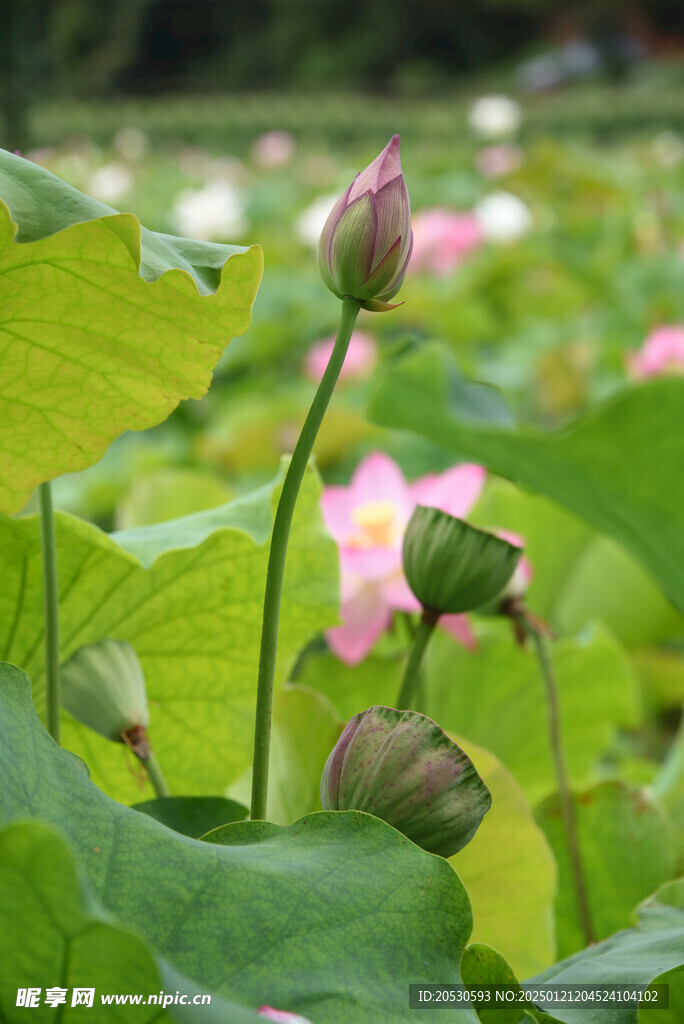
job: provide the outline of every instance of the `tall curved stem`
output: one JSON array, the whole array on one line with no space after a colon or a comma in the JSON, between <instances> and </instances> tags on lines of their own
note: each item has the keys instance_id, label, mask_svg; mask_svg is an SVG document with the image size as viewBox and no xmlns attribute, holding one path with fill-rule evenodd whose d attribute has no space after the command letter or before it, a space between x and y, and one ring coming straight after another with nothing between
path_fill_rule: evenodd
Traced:
<instances>
[{"instance_id":1,"label":"tall curved stem","mask_svg":"<svg viewBox=\"0 0 684 1024\"><path fill-rule=\"evenodd\" d=\"M291 459L284 482L275 517L268 564L264 605L257 696L251 810L251 819L264 819L266 814L272 706L282 588L289 534L299 489L322 421L344 361L360 305L356 299L346 298L342 300L341 323L332 354L309 411Z\"/></svg>"}]
</instances>

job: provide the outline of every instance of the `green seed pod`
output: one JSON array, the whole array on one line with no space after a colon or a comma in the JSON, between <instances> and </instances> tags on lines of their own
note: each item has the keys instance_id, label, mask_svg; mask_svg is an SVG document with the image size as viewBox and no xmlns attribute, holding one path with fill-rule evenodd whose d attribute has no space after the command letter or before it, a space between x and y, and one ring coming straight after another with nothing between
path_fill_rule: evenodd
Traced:
<instances>
[{"instance_id":1,"label":"green seed pod","mask_svg":"<svg viewBox=\"0 0 684 1024\"><path fill-rule=\"evenodd\" d=\"M326 763L321 780L321 802L323 809L338 810L356 809L370 813L384 820L425 850L447 858L470 842L491 803L491 795L469 758L434 721L416 712L374 706L353 718L346 727Z\"/></svg>"},{"instance_id":2,"label":"green seed pod","mask_svg":"<svg viewBox=\"0 0 684 1024\"><path fill-rule=\"evenodd\" d=\"M124 741L124 735L134 730L145 731L149 724L149 715L144 675L135 650L129 643L112 639L106 639L97 643L81 647L60 668L63 704L74 717L108 739L114 741Z\"/></svg>"},{"instance_id":3,"label":"green seed pod","mask_svg":"<svg viewBox=\"0 0 684 1024\"><path fill-rule=\"evenodd\" d=\"M437 509L417 506L406 529L403 545L403 567L410 587L424 608L441 615L467 612L481 607L500 595L512 577L522 553L521 549L494 535L475 528L465 522Z\"/></svg>"}]
</instances>

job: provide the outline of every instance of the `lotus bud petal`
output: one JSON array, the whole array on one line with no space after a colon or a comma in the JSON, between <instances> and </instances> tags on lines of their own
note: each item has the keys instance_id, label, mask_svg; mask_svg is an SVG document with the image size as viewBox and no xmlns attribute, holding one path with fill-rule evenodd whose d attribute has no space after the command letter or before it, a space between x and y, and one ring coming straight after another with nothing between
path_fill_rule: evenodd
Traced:
<instances>
[{"instance_id":1,"label":"lotus bud petal","mask_svg":"<svg viewBox=\"0 0 684 1024\"><path fill-rule=\"evenodd\" d=\"M353 718L346 727L326 763L321 780L321 802L323 809L364 811L384 820L425 850L448 858L471 840L491 803L491 795L468 757L434 721L416 712L374 706Z\"/></svg>"},{"instance_id":2,"label":"lotus bud petal","mask_svg":"<svg viewBox=\"0 0 684 1024\"><path fill-rule=\"evenodd\" d=\"M331 211L320 237L318 255L320 270L326 286L339 298L351 297L357 299L367 310L378 311L395 308L387 303L400 288L409 262L413 243L409 198L402 174L399 151L399 136L395 135L382 152L353 182Z\"/></svg>"},{"instance_id":3,"label":"lotus bud petal","mask_svg":"<svg viewBox=\"0 0 684 1024\"><path fill-rule=\"evenodd\" d=\"M425 608L438 615L462 613L482 607L500 595L512 577L522 553L519 548L492 534L475 528L465 522L437 509L417 506L406 529L403 545L403 564L406 577L413 592Z\"/></svg>"},{"instance_id":4,"label":"lotus bud petal","mask_svg":"<svg viewBox=\"0 0 684 1024\"><path fill-rule=\"evenodd\" d=\"M106 639L97 643L81 647L60 668L63 705L74 717L108 739L122 742L126 734L136 730L144 732L150 723L144 675L134 648L126 642L110 639Z\"/></svg>"}]
</instances>

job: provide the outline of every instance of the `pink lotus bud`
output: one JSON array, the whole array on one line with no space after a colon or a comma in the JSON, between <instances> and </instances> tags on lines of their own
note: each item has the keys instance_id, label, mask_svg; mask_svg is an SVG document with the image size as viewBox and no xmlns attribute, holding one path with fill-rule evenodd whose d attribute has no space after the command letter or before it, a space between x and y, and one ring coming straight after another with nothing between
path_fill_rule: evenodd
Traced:
<instances>
[{"instance_id":1,"label":"pink lotus bud","mask_svg":"<svg viewBox=\"0 0 684 1024\"><path fill-rule=\"evenodd\" d=\"M278 1010L264 1005L257 1010L257 1015L280 1024L312 1024L309 1020L300 1015Z\"/></svg>"},{"instance_id":2,"label":"pink lotus bud","mask_svg":"<svg viewBox=\"0 0 684 1024\"><path fill-rule=\"evenodd\" d=\"M393 308L387 303L400 288L410 259L413 241L409 198L401 170L398 135L394 135L382 153L362 172L358 174L348 189L334 206L325 224L319 240L319 267L326 286L339 298L351 297L360 301L364 308L375 311Z\"/></svg>"}]
</instances>

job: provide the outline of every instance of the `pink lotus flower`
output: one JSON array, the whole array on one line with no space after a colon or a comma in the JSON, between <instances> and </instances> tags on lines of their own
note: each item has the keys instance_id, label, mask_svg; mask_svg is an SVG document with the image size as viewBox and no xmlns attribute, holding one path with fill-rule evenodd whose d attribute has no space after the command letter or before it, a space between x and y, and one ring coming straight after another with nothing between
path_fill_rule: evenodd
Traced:
<instances>
[{"instance_id":1,"label":"pink lotus flower","mask_svg":"<svg viewBox=\"0 0 684 1024\"><path fill-rule=\"evenodd\" d=\"M633 376L640 378L662 375L668 373L684 373L684 326L673 325L656 328L648 337L639 352L628 355L627 360L628 366Z\"/></svg>"},{"instance_id":2,"label":"pink lotus flower","mask_svg":"<svg viewBox=\"0 0 684 1024\"><path fill-rule=\"evenodd\" d=\"M351 336L347 353L338 379L343 380L363 379L369 375L377 362L377 347L372 337L360 331L354 331ZM335 336L315 342L307 354L305 361L305 370L308 377L316 383L320 382L327 366L334 347Z\"/></svg>"},{"instance_id":3,"label":"pink lotus flower","mask_svg":"<svg viewBox=\"0 0 684 1024\"><path fill-rule=\"evenodd\" d=\"M473 215L436 208L418 213L413 219L414 245L411 266L411 271L426 270L445 276L452 271L462 262L466 255L482 243L482 234L479 223Z\"/></svg>"},{"instance_id":4,"label":"pink lotus flower","mask_svg":"<svg viewBox=\"0 0 684 1024\"><path fill-rule=\"evenodd\" d=\"M312 1024L309 1020L303 1016L275 1009L264 1005L257 1010L257 1015L261 1016L278 1024Z\"/></svg>"},{"instance_id":5,"label":"pink lotus flower","mask_svg":"<svg viewBox=\"0 0 684 1024\"><path fill-rule=\"evenodd\" d=\"M343 624L328 631L326 635L330 647L339 658L348 664L356 664L365 657L383 632L389 627L394 611L417 612L421 607L407 584L402 567L402 546L404 531L416 504L438 508L455 516L464 517L478 497L485 479L485 470L478 465L462 464L439 475L428 475L409 485L394 461L382 452L373 452L359 465L348 487L332 486L325 488L322 501L323 518L329 531L338 544L340 555ZM444 615L439 621L457 640L471 647L474 641L467 619L464 615Z\"/></svg>"}]
</instances>

